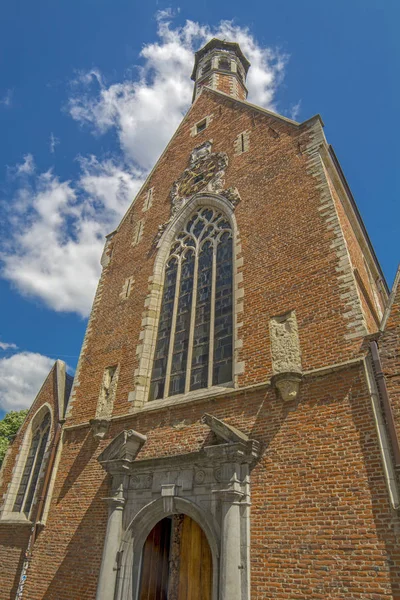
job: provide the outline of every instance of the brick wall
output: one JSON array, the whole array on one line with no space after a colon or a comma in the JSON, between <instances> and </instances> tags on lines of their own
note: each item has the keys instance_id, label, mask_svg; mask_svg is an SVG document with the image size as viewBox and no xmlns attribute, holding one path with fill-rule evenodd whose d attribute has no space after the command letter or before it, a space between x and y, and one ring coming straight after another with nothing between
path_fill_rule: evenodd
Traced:
<instances>
[{"instance_id":1,"label":"brick wall","mask_svg":"<svg viewBox=\"0 0 400 600\"><path fill-rule=\"evenodd\" d=\"M209 429L199 421L203 413L208 412L242 430L261 442L263 455L251 474L252 505L251 510L251 600L309 598L374 600L378 598L397 598L400 593L400 558L396 546L399 542L399 520L391 511L381 466L376 434L362 368L357 366L322 376L310 376L303 382L299 402L284 405L271 388L161 410L154 413L144 412L114 423L107 439L99 443L93 440L88 426L65 432L64 448L49 519L37 542L25 596L31 600L42 599L73 600L94 598L106 526L106 505L102 499L107 495L107 478L95 460L99 453L120 430L131 427L149 437L139 455L140 459L180 454L196 450L209 441Z\"/></svg>"}]
</instances>

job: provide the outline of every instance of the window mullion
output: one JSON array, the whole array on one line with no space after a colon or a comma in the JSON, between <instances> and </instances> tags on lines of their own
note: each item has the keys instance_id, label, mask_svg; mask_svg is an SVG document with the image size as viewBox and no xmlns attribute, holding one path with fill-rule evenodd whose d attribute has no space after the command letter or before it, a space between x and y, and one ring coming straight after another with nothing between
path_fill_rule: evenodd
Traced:
<instances>
[{"instance_id":1,"label":"window mullion","mask_svg":"<svg viewBox=\"0 0 400 600\"><path fill-rule=\"evenodd\" d=\"M163 398L168 397L169 393L169 389L171 370L173 352L175 335L177 313L179 298L182 259L182 255L179 259L178 264L176 281L174 301L171 329L169 345L168 350L168 355L164 388L164 393Z\"/></svg>"},{"instance_id":2,"label":"window mullion","mask_svg":"<svg viewBox=\"0 0 400 600\"><path fill-rule=\"evenodd\" d=\"M195 257L195 261L193 279L193 283L192 300L190 320L190 328L188 344L188 351L186 369L185 392L186 394L190 389L190 381L191 367L193 351L193 346L194 334L196 311L197 296L198 278L198 268L199 256L200 250L198 245L197 245Z\"/></svg>"},{"instance_id":3,"label":"window mullion","mask_svg":"<svg viewBox=\"0 0 400 600\"><path fill-rule=\"evenodd\" d=\"M212 276L211 295L210 318L209 341L209 349L208 372L208 387L212 387L213 373L213 367L214 345L214 333L215 311L215 302L216 280L216 269L217 247L217 242L218 241L214 240L213 248L212 267Z\"/></svg>"}]
</instances>

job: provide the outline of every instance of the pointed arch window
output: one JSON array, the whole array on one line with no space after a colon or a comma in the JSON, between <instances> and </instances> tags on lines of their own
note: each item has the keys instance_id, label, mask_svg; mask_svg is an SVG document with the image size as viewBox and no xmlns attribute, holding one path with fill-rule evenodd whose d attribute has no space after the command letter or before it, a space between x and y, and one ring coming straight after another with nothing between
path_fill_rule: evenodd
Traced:
<instances>
[{"instance_id":1,"label":"pointed arch window","mask_svg":"<svg viewBox=\"0 0 400 600\"><path fill-rule=\"evenodd\" d=\"M163 398L199 389L232 382L233 348L233 269L232 265L233 245L231 225L222 213L210 208L199 208L189 219L182 231L176 235L171 247L165 270L163 294L150 389L150 400Z\"/></svg>"},{"instance_id":2,"label":"pointed arch window","mask_svg":"<svg viewBox=\"0 0 400 600\"><path fill-rule=\"evenodd\" d=\"M24 513L28 519L30 513L40 473L49 436L51 420L49 411L47 411L44 417L32 433L31 443L29 449L22 476L14 504L13 511Z\"/></svg>"}]
</instances>

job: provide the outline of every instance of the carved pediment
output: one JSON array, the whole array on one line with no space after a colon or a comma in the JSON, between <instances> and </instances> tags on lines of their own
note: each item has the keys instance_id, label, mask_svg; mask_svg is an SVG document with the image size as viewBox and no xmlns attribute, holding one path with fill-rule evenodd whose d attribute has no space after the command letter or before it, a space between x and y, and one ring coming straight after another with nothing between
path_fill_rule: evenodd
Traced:
<instances>
[{"instance_id":1,"label":"carved pediment","mask_svg":"<svg viewBox=\"0 0 400 600\"><path fill-rule=\"evenodd\" d=\"M106 468L107 464L122 461L130 463L134 461L141 448L148 438L132 429L129 430L125 430L118 434L99 456L98 461Z\"/></svg>"},{"instance_id":2,"label":"carved pediment","mask_svg":"<svg viewBox=\"0 0 400 600\"><path fill-rule=\"evenodd\" d=\"M238 429L228 424L209 414L205 413L201 419L202 423L206 424L217 437L226 442L245 442L249 441L249 437L244 433Z\"/></svg>"},{"instance_id":3,"label":"carved pediment","mask_svg":"<svg viewBox=\"0 0 400 600\"><path fill-rule=\"evenodd\" d=\"M226 461L228 460L252 463L257 459L260 453L260 446L258 441L250 439L247 435L238 429L209 414L205 413L201 420L205 424L211 429L216 436L219 443L203 448L208 457L214 461Z\"/></svg>"}]
</instances>

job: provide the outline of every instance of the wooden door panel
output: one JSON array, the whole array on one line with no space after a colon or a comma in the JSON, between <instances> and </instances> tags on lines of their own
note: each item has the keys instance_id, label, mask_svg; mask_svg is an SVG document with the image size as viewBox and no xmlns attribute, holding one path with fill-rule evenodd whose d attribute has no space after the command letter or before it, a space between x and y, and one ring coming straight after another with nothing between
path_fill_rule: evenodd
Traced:
<instances>
[{"instance_id":1,"label":"wooden door panel","mask_svg":"<svg viewBox=\"0 0 400 600\"><path fill-rule=\"evenodd\" d=\"M207 539L203 531L197 523L185 515L182 530L180 553L181 559L180 563L178 600L211 600L211 582L212 564L211 553Z\"/></svg>"},{"instance_id":2,"label":"wooden door panel","mask_svg":"<svg viewBox=\"0 0 400 600\"><path fill-rule=\"evenodd\" d=\"M186 515L175 515L173 519L166 518L159 522L152 530L146 540L143 551L139 600L211 600L212 586L212 560L210 548L206 537L202 529L196 522Z\"/></svg>"},{"instance_id":3,"label":"wooden door panel","mask_svg":"<svg viewBox=\"0 0 400 600\"><path fill-rule=\"evenodd\" d=\"M170 519L162 519L152 530L146 540L143 551L139 600L167 600L169 564L169 552L171 532L171 523Z\"/></svg>"}]
</instances>

